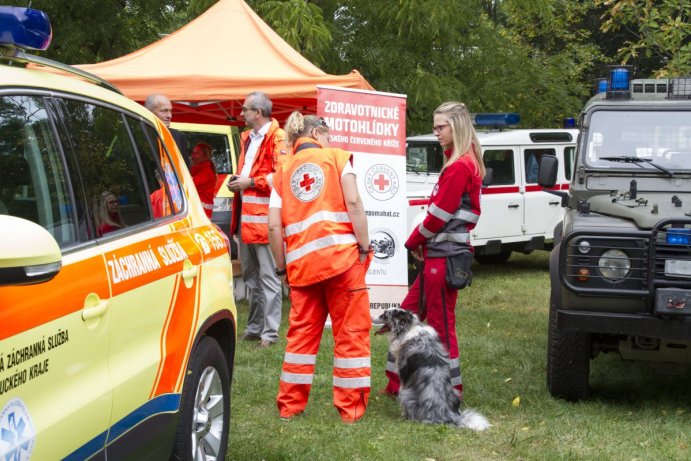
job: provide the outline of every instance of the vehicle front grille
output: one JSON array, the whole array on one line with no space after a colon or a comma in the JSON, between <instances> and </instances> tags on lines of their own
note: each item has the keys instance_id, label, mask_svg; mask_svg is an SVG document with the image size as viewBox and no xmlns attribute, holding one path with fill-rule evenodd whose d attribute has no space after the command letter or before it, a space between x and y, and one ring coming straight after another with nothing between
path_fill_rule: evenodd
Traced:
<instances>
[{"instance_id":1,"label":"vehicle front grille","mask_svg":"<svg viewBox=\"0 0 691 461\"><path fill-rule=\"evenodd\" d=\"M668 287L691 288L691 219L687 220L667 220L659 223L653 231L651 238L652 257L651 262L651 270L654 287Z\"/></svg>"}]
</instances>

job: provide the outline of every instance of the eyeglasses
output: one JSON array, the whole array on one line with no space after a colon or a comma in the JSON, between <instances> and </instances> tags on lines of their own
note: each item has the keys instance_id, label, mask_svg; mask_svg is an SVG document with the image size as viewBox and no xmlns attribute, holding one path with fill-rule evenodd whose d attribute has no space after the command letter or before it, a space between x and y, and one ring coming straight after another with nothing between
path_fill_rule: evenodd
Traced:
<instances>
[{"instance_id":1,"label":"eyeglasses","mask_svg":"<svg viewBox=\"0 0 691 461\"><path fill-rule=\"evenodd\" d=\"M448 124L440 124L442 125L437 125L433 126L432 132L435 134L441 132L442 129L450 125Z\"/></svg>"}]
</instances>

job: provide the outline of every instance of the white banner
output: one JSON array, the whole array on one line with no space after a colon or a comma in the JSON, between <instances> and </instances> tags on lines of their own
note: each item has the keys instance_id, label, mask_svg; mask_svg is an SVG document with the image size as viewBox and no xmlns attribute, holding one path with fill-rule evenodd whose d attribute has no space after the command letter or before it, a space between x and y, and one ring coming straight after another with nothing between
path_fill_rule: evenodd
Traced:
<instances>
[{"instance_id":1,"label":"white banner","mask_svg":"<svg viewBox=\"0 0 691 461\"><path fill-rule=\"evenodd\" d=\"M353 153L359 189L367 214L370 241L374 251L374 257L366 278L369 289L371 315L375 316L388 307L398 307L408 291L407 276L407 251L404 246L407 237L406 220L406 156L405 145L406 95L319 86L317 111L330 127L330 145Z\"/></svg>"}]
</instances>

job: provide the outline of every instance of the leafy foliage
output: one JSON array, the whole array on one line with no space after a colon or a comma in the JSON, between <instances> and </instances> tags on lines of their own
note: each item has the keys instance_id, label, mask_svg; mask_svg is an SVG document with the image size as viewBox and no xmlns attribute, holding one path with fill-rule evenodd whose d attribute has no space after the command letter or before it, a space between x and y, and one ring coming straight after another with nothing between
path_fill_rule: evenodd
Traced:
<instances>
[{"instance_id":1,"label":"leafy foliage","mask_svg":"<svg viewBox=\"0 0 691 461\"><path fill-rule=\"evenodd\" d=\"M691 74L691 43L689 39L689 17L691 3L672 0L582 0L436 0L432 2L410 0L247 0L248 5L294 48L326 72L341 75L357 68L377 90L407 95L409 134L429 132L431 113L443 100L463 100L473 112L514 111L521 113L523 127L558 127L563 118L576 116L605 67L617 59L636 66L638 77ZM35 0L33 7L47 10L55 26L53 46L47 55L69 63L97 62L130 53L181 27L214 5L215 0L113 0L106 2L74 2L70 0ZM228 46L253 46L239 42Z\"/></svg>"},{"instance_id":2,"label":"leafy foliage","mask_svg":"<svg viewBox=\"0 0 691 461\"><path fill-rule=\"evenodd\" d=\"M641 1L619 0L596 0L596 3L606 6L609 10L602 16L606 19L602 25L602 31L616 31L622 29L633 30L633 37L624 41L617 52L623 63L634 63L641 57L655 57L663 64L656 72L659 77L687 75L691 74L691 3L677 0L647 0Z\"/></svg>"}]
</instances>

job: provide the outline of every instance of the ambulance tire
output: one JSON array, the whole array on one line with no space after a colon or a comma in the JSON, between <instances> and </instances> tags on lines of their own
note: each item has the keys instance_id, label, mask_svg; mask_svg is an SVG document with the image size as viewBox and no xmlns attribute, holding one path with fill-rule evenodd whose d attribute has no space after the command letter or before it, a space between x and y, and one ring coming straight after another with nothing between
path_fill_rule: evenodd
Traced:
<instances>
[{"instance_id":1,"label":"ambulance tire","mask_svg":"<svg viewBox=\"0 0 691 461\"><path fill-rule=\"evenodd\" d=\"M510 258L512 251L508 250L504 250L494 254L475 254L475 260L480 264L484 265L501 264L505 262Z\"/></svg>"},{"instance_id":2,"label":"ambulance tire","mask_svg":"<svg viewBox=\"0 0 691 461\"><path fill-rule=\"evenodd\" d=\"M186 372L181 401L178 425L172 460L187 461L210 458L221 460L225 459L227 449L230 423L230 373L225 355L216 340L209 336L205 336L200 341L190 359Z\"/></svg>"}]
</instances>

